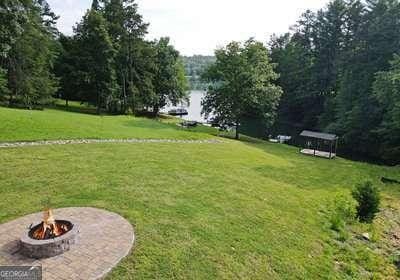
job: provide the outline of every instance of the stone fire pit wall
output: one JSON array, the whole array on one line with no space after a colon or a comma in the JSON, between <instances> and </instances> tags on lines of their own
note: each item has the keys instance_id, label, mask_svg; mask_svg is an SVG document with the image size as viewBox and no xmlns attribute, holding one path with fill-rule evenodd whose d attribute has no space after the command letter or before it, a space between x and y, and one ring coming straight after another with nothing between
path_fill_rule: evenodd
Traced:
<instances>
[{"instance_id":1,"label":"stone fire pit wall","mask_svg":"<svg viewBox=\"0 0 400 280\"><path fill-rule=\"evenodd\" d=\"M56 238L44 240L40 240L32 239L29 235L29 230L26 231L21 238L20 245L20 253L25 256L31 258L39 259L53 257L62 254L70 249L73 244L77 243L79 230L78 224L70 221L73 225L72 229L63 235Z\"/></svg>"}]
</instances>

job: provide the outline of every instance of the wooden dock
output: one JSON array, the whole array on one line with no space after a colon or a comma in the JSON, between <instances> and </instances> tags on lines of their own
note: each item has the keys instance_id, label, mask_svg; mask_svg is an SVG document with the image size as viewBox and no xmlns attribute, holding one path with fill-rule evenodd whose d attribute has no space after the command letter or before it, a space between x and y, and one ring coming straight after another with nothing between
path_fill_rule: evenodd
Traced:
<instances>
[{"instance_id":1,"label":"wooden dock","mask_svg":"<svg viewBox=\"0 0 400 280\"><path fill-rule=\"evenodd\" d=\"M334 153L332 153L321 151L310 149L302 149L300 152L303 154L308 155L320 157L330 159L332 159L336 157L336 154Z\"/></svg>"}]
</instances>

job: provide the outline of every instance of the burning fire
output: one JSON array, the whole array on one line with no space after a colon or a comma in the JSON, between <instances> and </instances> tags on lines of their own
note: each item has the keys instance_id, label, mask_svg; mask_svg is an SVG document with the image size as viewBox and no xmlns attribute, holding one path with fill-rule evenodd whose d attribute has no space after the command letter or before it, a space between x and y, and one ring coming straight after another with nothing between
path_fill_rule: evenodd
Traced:
<instances>
[{"instance_id":1,"label":"burning fire","mask_svg":"<svg viewBox=\"0 0 400 280\"><path fill-rule=\"evenodd\" d=\"M41 223L41 227L34 231L32 235L34 239L42 240L45 239L54 238L62 235L68 231L68 227L64 224L59 223L55 220L51 209L46 209L44 212L43 222Z\"/></svg>"}]
</instances>

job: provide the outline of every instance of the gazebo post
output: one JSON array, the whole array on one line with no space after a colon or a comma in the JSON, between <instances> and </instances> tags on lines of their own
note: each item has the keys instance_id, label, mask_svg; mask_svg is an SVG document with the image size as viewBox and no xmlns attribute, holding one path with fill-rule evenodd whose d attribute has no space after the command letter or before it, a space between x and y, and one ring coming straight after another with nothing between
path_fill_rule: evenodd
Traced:
<instances>
[{"instance_id":1,"label":"gazebo post","mask_svg":"<svg viewBox=\"0 0 400 280\"><path fill-rule=\"evenodd\" d=\"M302 140L299 151L301 154L302 149L305 149L306 147L306 143L303 141Z\"/></svg>"},{"instance_id":2,"label":"gazebo post","mask_svg":"<svg viewBox=\"0 0 400 280\"><path fill-rule=\"evenodd\" d=\"M329 157L331 160L332 156L333 142L334 141L330 141L330 152Z\"/></svg>"},{"instance_id":3,"label":"gazebo post","mask_svg":"<svg viewBox=\"0 0 400 280\"><path fill-rule=\"evenodd\" d=\"M315 138L314 149L314 157L316 154L316 148L318 140L316 139Z\"/></svg>"},{"instance_id":4,"label":"gazebo post","mask_svg":"<svg viewBox=\"0 0 400 280\"><path fill-rule=\"evenodd\" d=\"M337 156L337 152L338 142L338 136L335 140L335 158Z\"/></svg>"}]
</instances>

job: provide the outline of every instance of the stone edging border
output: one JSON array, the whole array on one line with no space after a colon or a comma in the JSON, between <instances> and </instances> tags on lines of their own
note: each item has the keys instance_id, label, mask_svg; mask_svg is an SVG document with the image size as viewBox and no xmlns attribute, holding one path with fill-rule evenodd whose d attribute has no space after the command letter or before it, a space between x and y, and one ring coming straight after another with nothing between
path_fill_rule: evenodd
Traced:
<instances>
[{"instance_id":1,"label":"stone edging border","mask_svg":"<svg viewBox=\"0 0 400 280\"><path fill-rule=\"evenodd\" d=\"M38 141L16 142L0 142L0 148L13 148L31 146L61 145L78 144L85 144L108 143L166 143L189 144L215 144L224 143L223 141L216 139L194 140L189 140L167 139L73 139L71 140L44 140Z\"/></svg>"}]
</instances>

